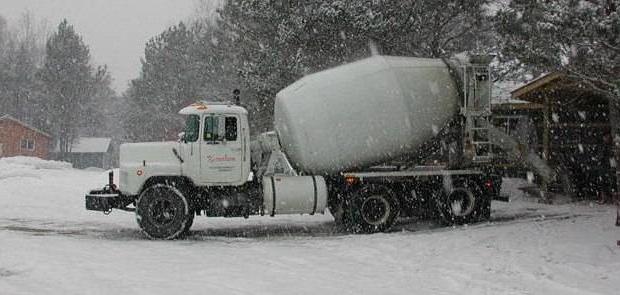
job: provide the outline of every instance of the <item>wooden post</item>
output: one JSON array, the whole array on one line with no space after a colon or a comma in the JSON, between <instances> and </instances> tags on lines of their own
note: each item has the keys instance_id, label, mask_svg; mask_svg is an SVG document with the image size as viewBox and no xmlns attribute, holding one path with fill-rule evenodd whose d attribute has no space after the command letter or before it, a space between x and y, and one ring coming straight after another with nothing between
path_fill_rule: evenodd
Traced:
<instances>
[{"instance_id":1,"label":"wooden post","mask_svg":"<svg viewBox=\"0 0 620 295\"><path fill-rule=\"evenodd\" d=\"M618 101L619 97L610 97L608 102L609 110L609 115L610 133L612 145L611 150L613 156L615 167L613 167L615 179L614 180L616 184L616 189L611 192L613 197L612 197L614 202L619 202L618 194L618 190L620 189L620 126L620 102Z\"/></svg>"},{"instance_id":2,"label":"wooden post","mask_svg":"<svg viewBox=\"0 0 620 295\"><path fill-rule=\"evenodd\" d=\"M550 112L551 108L549 96L545 95L544 99L543 118L543 122L544 126L542 138L543 144L543 158L549 166L550 152L550 124L551 126L550 117ZM547 180L543 179L541 183L541 198L540 202L549 203L550 201L548 197L548 188L549 184Z\"/></svg>"},{"instance_id":3,"label":"wooden post","mask_svg":"<svg viewBox=\"0 0 620 295\"><path fill-rule=\"evenodd\" d=\"M543 135L542 142L543 140L543 155L542 155L544 160L549 161L550 149L550 124L551 126L550 117L550 100L548 96L545 96L544 100L543 117L543 122L544 126Z\"/></svg>"}]
</instances>

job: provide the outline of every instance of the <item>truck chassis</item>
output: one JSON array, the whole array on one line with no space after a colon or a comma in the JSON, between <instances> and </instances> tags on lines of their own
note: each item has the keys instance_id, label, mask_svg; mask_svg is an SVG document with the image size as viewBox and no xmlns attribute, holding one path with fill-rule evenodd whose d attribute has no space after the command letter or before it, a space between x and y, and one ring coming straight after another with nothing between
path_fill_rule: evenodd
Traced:
<instances>
[{"instance_id":1,"label":"truck chassis","mask_svg":"<svg viewBox=\"0 0 620 295\"><path fill-rule=\"evenodd\" d=\"M389 230L398 217L420 216L427 218L436 218L445 224L460 224L483 221L490 218L491 200L498 199L501 185L501 176L476 169L465 169L451 170L434 167L419 167L413 170L403 171L383 171L353 172L325 178L328 188L327 205L337 224L347 231L355 233L371 233ZM243 188L221 187L196 187L186 178L175 176L153 178L138 195L124 196L111 182L102 189L90 191L86 196L86 209L108 213L114 209L129 211L136 211L137 221L150 238L177 238L186 234L191 226L195 215L204 215L208 217L242 217L247 218L251 215L275 215L276 208L265 209L264 198L278 196L263 196L262 183L256 181L248 182ZM273 175L275 180L286 175ZM313 207L317 206L316 192ZM110 181L114 177L110 171Z\"/></svg>"}]
</instances>

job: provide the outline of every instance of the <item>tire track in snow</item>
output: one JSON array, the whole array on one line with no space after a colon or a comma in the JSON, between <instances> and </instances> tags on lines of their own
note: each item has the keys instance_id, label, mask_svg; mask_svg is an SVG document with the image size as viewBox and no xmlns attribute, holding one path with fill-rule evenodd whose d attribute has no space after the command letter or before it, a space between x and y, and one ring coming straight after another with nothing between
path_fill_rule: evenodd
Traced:
<instances>
[{"instance_id":1,"label":"tire track in snow","mask_svg":"<svg viewBox=\"0 0 620 295\"><path fill-rule=\"evenodd\" d=\"M326 222L306 224L288 224L284 223L268 224L249 224L239 221L238 225L208 228L200 228L191 231L186 239L192 241L204 241L224 238L228 240L233 239L275 240L324 237L332 237L347 236L352 234L340 228L334 222ZM11 218L0 218L0 230L4 230L39 236L54 235L77 237L88 237L100 239L119 240L141 240L146 239L138 227L125 227L113 224L89 222L64 222L56 220ZM446 226L431 220L403 219L398 221L389 233L396 233L400 232L417 234L436 233L455 230L472 230L496 226L504 226L519 223L554 221L585 217L590 215L559 213L542 215L537 212L526 212L509 216L501 216L493 218L489 222L485 222L459 226Z\"/></svg>"}]
</instances>

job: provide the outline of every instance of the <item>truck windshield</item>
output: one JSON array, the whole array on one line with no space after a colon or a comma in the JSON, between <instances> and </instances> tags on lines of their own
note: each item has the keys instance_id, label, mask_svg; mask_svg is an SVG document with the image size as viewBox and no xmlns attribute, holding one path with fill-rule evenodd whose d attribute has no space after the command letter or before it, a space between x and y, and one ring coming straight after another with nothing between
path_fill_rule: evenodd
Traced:
<instances>
[{"instance_id":1,"label":"truck windshield","mask_svg":"<svg viewBox=\"0 0 620 295\"><path fill-rule=\"evenodd\" d=\"M198 140L199 136L199 131L200 119L198 115L189 115L186 121L185 134L184 139L188 142L195 142Z\"/></svg>"}]
</instances>

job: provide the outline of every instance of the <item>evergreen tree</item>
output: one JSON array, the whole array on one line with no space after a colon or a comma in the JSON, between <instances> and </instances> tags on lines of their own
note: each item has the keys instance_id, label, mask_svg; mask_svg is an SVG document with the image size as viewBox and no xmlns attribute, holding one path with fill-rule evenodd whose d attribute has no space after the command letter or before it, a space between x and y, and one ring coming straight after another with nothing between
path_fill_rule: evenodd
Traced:
<instances>
[{"instance_id":1,"label":"evergreen tree","mask_svg":"<svg viewBox=\"0 0 620 295\"><path fill-rule=\"evenodd\" d=\"M5 21L0 18L0 115L6 113L26 122L33 123L37 123L37 110L41 108L32 107L38 104L40 96L40 84L36 78L36 73L41 66L43 54L43 42L41 37L44 33L34 25L34 17L30 14L24 13L18 21L16 29L8 29Z\"/></svg>"},{"instance_id":2,"label":"evergreen tree","mask_svg":"<svg viewBox=\"0 0 620 295\"><path fill-rule=\"evenodd\" d=\"M620 10L620 0L591 0L587 1L575 0L541 1L535 0L513 0L506 9L500 10L497 16L497 29L500 37L503 60L511 65L509 71L522 71L536 73L556 71L563 71L572 77L588 85L594 90L614 100L620 100Z\"/></svg>"},{"instance_id":3,"label":"evergreen tree","mask_svg":"<svg viewBox=\"0 0 620 295\"><path fill-rule=\"evenodd\" d=\"M89 49L67 20L63 20L59 25L56 32L47 40L46 47L45 62L39 76L44 85L46 99L44 103L48 128L57 138L62 158L69 151L73 142L79 135L80 127L88 121L90 116L97 115L89 113L88 105L93 99L93 87L95 79L90 61Z\"/></svg>"},{"instance_id":4,"label":"evergreen tree","mask_svg":"<svg viewBox=\"0 0 620 295\"><path fill-rule=\"evenodd\" d=\"M375 44L380 54L426 57L443 57L459 51L487 48L487 35L491 28L485 7L487 0L462 1L424 1L374 0L310 1L283 1L269 2L257 0L231 0L226 2L220 12L219 26L224 32L222 45L231 50L227 53L235 56L235 66L247 88L256 91L256 109L249 109L259 113L258 118L266 124L270 124L273 99L277 91L306 74L371 55L372 47L368 44Z\"/></svg>"},{"instance_id":5,"label":"evergreen tree","mask_svg":"<svg viewBox=\"0 0 620 295\"><path fill-rule=\"evenodd\" d=\"M203 87L201 76L203 72L202 63L196 59L196 36L193 31L187 28L184 23L179 23L152 39L146 44L145 55L141 62L142 64L140 76L132 82L127 94L132 110L124 124L128 132L128 140L160 140L174 138L184 122L176 115L179 109L201 98L201 91Z\"/></svg>"},{"instance_id":6,"label":"evergreen tree","mask_svg":"<svg viewBox=\"0 0 620 295\"><path fill-rule=\"evenodd\" d=\"M111 86L111 82L112 78L107 66L98 66L92 75L92 82L90 94L90 99L87 100L83 108L86 115L83 119L80 127L79 136L90 136L94 137L101 136L114 136L111 130L115 130L115 124L119 124L120 120L111 112L115 110L116 102L118 98Z\"/></svg>"},{"instance_id":7,"label":"evergreen tree","mask_svg":"<svg viewBox=\"0 0 620 295\"><path fill-rule=\"evenodd\" d=\"M291 1L231 0L224 1L214 22L212 6L204 6L201 10L205 15L188 28L182 23L167 30L147 43L140 77L134 80L126 95L132 107L124 123L130 140L157 140L173 138L183 125L176 113L182 107L198 99L217 100L228 100L234 88L242 89L242 101L250 113L252 130L258 132L271 129L273 100L277 92L304 75L372 55L371 43L377 46L379 53L384 54L426 57L441 57L465 50L486 49L490 27L485 7L489 0L459 1L446 0L402 1L393 0Z\"/></svg>"}]
</instances>

